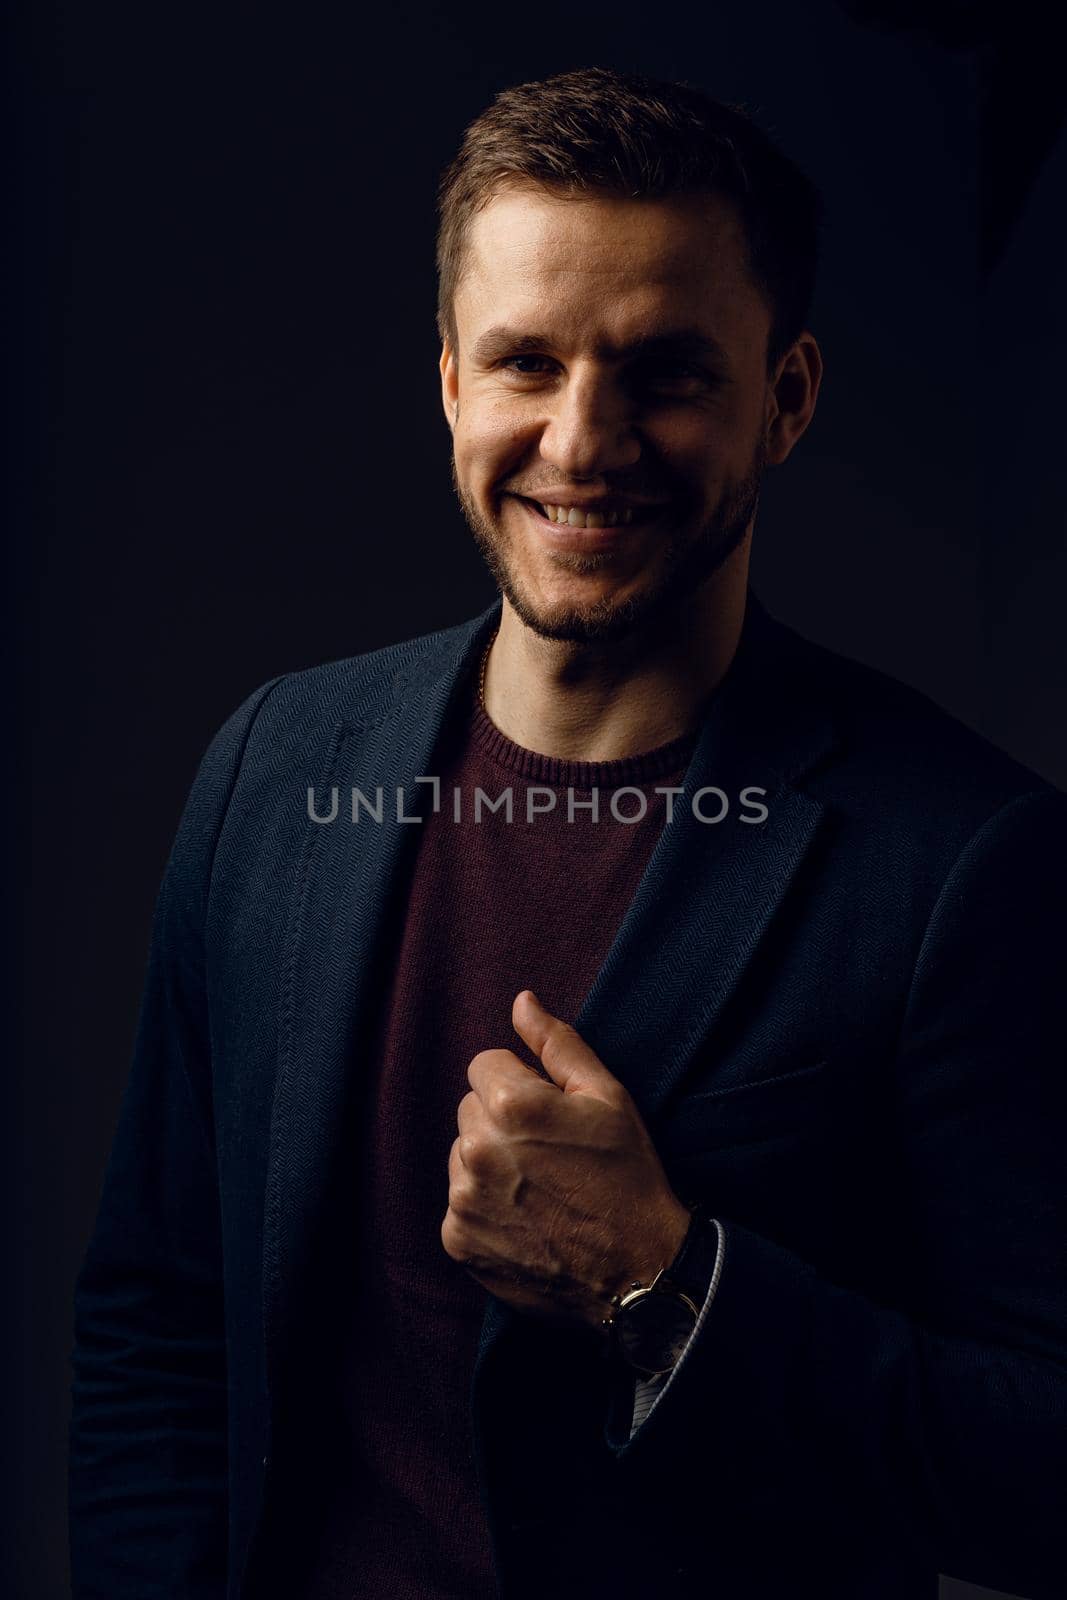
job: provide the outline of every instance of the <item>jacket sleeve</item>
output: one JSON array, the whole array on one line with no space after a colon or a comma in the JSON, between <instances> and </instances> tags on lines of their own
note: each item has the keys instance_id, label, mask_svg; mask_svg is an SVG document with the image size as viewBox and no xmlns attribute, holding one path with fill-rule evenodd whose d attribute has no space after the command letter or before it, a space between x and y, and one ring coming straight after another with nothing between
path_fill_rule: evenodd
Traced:
<instances>
[{"instance_id":1,"label":"jacket sleeve","mask_svg":"<svg viewBox=\"0 0 1067 1600\"><path fill-rule=\"evenodd\" d=\"M94 1228L76 1283L69 1472L70 1549L74 1600L220 1600L226 1591L227 1495L227 1391L218 1182L213 1140L210 1054L204 966L204 925L214 852L252 722L273 683L262 687L229 719L204 756L183 813L158 896L133 1058Z\"/></svg>"},{"instance_id":2,"label":"jacket sleeve","mask_svg":"<svg viewBox=\"0 0 1067 1600\"><path fill-rule=\"evenodd\" d=\"M1067 1111L1063 1005L1067 994L1067 798L1044 788L1011 801L970 839L941 890L918 955L898 1046L894 1084L899 1191L888 1197L912 1258L917 1304L901 1310L829 1282L795 1253L720 1214L726 1245L715 1299L646 1421L630 1435L628 1415L609 1419L606 1440L617 1458L681 1482L699 1456L702 1494L729 1508L748 1495L771 1515L785 1508L803 1533L832 1547L903 1543L929 1569L1041 1600L1067 1593L1064 1516L1067 1499L1067 1166L1063 1156Z\"/></svg>"}]
</instances>

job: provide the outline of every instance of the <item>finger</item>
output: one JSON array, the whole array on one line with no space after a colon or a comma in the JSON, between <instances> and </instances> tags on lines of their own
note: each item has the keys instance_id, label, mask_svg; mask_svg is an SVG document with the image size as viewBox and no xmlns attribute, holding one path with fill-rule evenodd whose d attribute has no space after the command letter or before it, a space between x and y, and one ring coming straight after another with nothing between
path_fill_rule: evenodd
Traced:
<instances>
[{"instance_id":1,"label":"finger","mask_svg":"<svg viewBox=\"0 0 1067 1600\"><path fill-rule=\"evenodd\" d=\"M465 1178L461 1152L461 1140L458 1136L453 1142L450 1149L447 1166L450 1192Z\"/></svg>"},{"instance_id":2,"label":"finger","mask_svg":"<svg viewBox=\"0 0 1067 1600\"><path fill-rule=\"evenodd\" d=\"M584 1092L614 1102L626 1091L591 1048L571 1025L549 1012L528 988L518 994L513 1004L512 1018L515 1029L539 1059L552 1080L567 1093Z\"/></svg>"},{"instance_id":3,"label":"finger","mask_svg":"<svg viewBox=\"0 0 1067 1600\"><path fill-rule=\"evenodd\" d=\"M473 1058L468 1067L467 1078L472 1089L484 1103L491 1092L501 1084L510 1083L523 1086L541 1081L514 1052L503 1049L494 1049L481 1052Z\"/></svg>"},{"instance_id":4,"label":"finger","mask_svg":"<svg viewBox=\"0 0 1067 1600\"><path fill-rule=\"evenodd\" d=\"M461 1137L471 1134L484 1127L485 1110L478 1095L472 1089L461 1100L457 1109L457 1125Z\"/></svg>"}]
</instances>

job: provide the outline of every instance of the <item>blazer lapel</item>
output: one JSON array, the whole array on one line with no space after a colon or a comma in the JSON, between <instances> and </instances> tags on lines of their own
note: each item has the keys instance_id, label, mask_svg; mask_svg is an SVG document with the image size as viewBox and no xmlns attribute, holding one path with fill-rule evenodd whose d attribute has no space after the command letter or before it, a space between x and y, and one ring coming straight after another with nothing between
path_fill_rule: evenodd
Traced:
<instances>
[{"instance_id":1,"label":"blazer lapel","mask_svg":"<svg viewBox=\"0 0 1067 1600\"><path fill-rule=\"evenodd\" d=\"M278 1067L271 1126L264 1214L264 1324L268 1380L273 1389L303 1296L304 1275L312 1258L343 1127L346 1091L363 1037L373 1029L376 970L398 871L417 825L398 820L396 794L404 789L403 813L413 818L429 800L429 787L414 783L417 776L432 774L434 749L454 689L474 660L500 614L500 601L399 672L375 714L336 726L322 772L308 776L315 783L318 809L328 808L331 788L338 788L338 816L330 825L308 822L292 895L279 1002ZM373 802L382 790L382 822L362 813L358 824L350 820L353 788Z\"/></svg>"},{"instance_id":2,"label":"blazer lapel","mask_svg":"<svg viewBox=\"0 0 1067 1600\"><path fill-rule=\"evenodd\" d=\"M795 780L834 746L834 731L824 708L803 693L787 630L771 620L750 593L742 639L729 672L712 700L670 825L664 828L628 911L574 1025L630 1092L647 1120L654 1117L701 1046L705 1045L784 897L815 835L824 806L795 788ZM741 793L768 809L763 822L742 822ZM721 822L702 821L722 810L721 790L730 807Z\"/></svg>"},{"instance_id":3,"label":"blazer lapel","mask_svg":"<svg viewBox=\"0 0 1067 1600\"><path fill-rule=\"evenodd\" d=\"M652 1122L699 1049L706 1049L726 1005L783 900L815 836L824 807L795 787L796 780L833 749L836 739L829 713L805 682L795 636L771 619L750 591L742 637L730 669L713 698L669 825L664 827L633 900L575 1022L576 1029L629 1090L647 1122ZM514 1314L491 1296L482 1332L476 1376ZM702 788L723 790L731 805L727 817L718 824L700 821L692 802ZM738 820L738 796L746 787L765 791L750 797L767 807L767 819L757 824ZM716 815L722 803L714 792L697 800L703 815Z\"/></svg>"}]
</instances>

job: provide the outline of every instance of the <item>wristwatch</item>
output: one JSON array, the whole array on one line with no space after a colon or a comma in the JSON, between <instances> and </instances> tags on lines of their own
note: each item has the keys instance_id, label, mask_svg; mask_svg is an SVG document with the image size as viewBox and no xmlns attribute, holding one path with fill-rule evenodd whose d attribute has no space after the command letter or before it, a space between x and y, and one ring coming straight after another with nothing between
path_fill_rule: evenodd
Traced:
<instances>
[{"instance_id":1,"label":"wristwatch","mask_svg":"<svg viewBox=\"0 0 1067 1600\"><path fill-rule=\"evenodd\" d=\"M694 1211L685 1238L674 1260L647 1285L634 1281L627 1292L612 1297L613 1314L604 1323L618 1358L648 1378L669 1373L676 1365L694 1331L713 1276L718 1253L718 1226Z\"/></svg>"}]
</instances>

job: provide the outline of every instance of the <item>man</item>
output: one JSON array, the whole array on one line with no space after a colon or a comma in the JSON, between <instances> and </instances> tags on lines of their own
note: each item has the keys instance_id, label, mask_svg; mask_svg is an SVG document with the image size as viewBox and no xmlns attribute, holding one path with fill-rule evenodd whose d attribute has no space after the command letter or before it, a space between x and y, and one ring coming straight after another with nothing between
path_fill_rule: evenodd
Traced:
<instances>
[{"instance_id":1,"label":"man","mask_svg":"<svg viewBox=\"0 0 1067 1600\"><path fill-rule=\"evenodd\" d=\"M745 117L690 90L589 69L507 91L472 126L441 187L441 384L459 499L503 595L473 622L264 685L217 735L194 785L161 890L135 1060L95 1232L78 1284L72 1460L72 1542L76 1596L267 1597L792 1596L933 1598L939 1569L1034 1597L1062 1593L1067 1321L1063 1282L1063 797L904 687L809 644L765 615L746 586L761 472L784 462L812 419L823 369L808 318L819 212L812 186Z\"/></svg>"}]
</instances>

